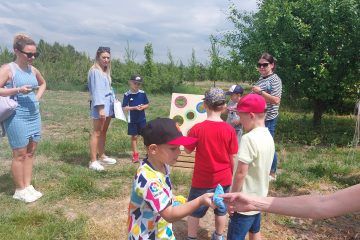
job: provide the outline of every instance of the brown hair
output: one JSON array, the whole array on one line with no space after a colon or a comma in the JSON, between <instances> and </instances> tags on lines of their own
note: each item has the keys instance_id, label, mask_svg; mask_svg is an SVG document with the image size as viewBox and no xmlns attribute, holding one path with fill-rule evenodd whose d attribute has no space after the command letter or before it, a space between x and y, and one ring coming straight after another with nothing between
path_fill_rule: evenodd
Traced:
<instances>
[{"instance_id":1,"label":"brown hair","mask_svg":"<svg viewBox=\"0 0 360 240\"><path fill-rule=\"evenodd\" d=\"M16 35L15 35L13 43L13 49L22 50L23 50L25 46L30 45L36 46L36 44L31 38L31 37L25 34L18 34Z\"/></svg>"},{"instance_id":2,"label":"brown hair","mask_svg":"<svg viewBox=\"0 0 360 240\"><path fill-rule=\"evenodd\" d=\"M216 112L223 111L224 107L226 102L224 101L220 101L213 103L210 101L205 99L204 102L208 107L211 110Z\"/></svg>"},{"instance_id":3,"label":"brown hair","mask_svg":"<svg viewBox=\"0 0 360 240\"><path fill-rule=\"evenodd\" d=\"M261 55L260 59L264 59L270 63L270 64L274 64L274 66L272 70L274 72L275 72L276 66L276 59L270 54L266 52L265 52Z\"/></svg>"}]
</instances>

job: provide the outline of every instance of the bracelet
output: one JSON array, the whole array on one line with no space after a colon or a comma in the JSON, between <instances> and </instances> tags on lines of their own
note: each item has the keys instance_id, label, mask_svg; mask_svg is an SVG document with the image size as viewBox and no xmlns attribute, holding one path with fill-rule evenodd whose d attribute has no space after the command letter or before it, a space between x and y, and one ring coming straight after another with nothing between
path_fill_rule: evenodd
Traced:
<instances>
[{"instance_id":1,"label":"bracelet","mask_svg":"<svg viewBox=\"0 0 360 240\"><path fill-rule=\"evenodd\" d=\"M20 88L17 89L17 94L21 93L20 92Z\"/></svg>"}]
</instances>

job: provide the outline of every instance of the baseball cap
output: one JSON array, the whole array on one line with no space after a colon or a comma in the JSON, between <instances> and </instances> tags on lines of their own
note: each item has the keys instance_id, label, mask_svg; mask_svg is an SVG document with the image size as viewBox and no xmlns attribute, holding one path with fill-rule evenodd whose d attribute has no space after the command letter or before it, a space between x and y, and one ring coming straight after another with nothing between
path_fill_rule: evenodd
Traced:
<instances>
[{"instance_id":1,"label":"baseball cap","mask_svg":"<svg viewBox=\"0 0 360 240\"><path fill-rule=\"evenodd\" d=\"M143 79L139 74L135 74L131 76L130 80L133 81L137 82L138 83L143 83Z\"/></svg>"},{"instance_id":2,"label":"baseball cap","mask_svg":"<svg viewBox=\"0 0 360 240\"><path fill-rule=\"evenodd\" d=\"M202 99L205 100L206 100L213 104L217 102L220 102L225 101L225 93L221 88L213 87L206 91L205 94L205 98Z\"/></svg>"},{"instance_id":3,"label":"baseball cap","mask_svg":"<svg viewBox=\"0 0 360 240\"><path fill-rule=\"evenodd\" d=\"M239 112L245 112L260 113L264 113L266 109L266 103L265 99L261 96L257 94L248 94L240 99L237 105L237 106L236 110Z\"/></svg>"},{"instance_id":4,"label":"baseball cap","mask_svg":"<svg viewBox=\"0 0 360 240\"><path fill-rule=\"evenodd\" d=\"M233 85L228 89L230 90L226 92L226 95L230 95L234 93L238 94L237 93L243 94L243 90L244 91L242 87L239 85Z\"/></svg>"},{"instance_id":5,"label":"baseball cap","mask_svg":"<svg viewBox=\"0 0 360 240\"><path fill-rule=\"evenodd\" d=\"M190 145L196 142L197 140L196 138L188 137L182 135L182 133L174 120L167 118L156 118L156 119L149 121L146 125L141 131L142 136L144 141L144 145L148 146L152 144L156 144L158 145L162 144L179 145Z\"/></svg>"}]
</instances>

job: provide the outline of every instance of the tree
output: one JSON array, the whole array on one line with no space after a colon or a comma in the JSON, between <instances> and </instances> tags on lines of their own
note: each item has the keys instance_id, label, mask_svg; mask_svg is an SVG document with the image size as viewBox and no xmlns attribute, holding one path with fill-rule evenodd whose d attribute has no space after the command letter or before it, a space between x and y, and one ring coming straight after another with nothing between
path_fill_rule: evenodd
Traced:
<instances>
[{"instance_id":1,"label":"tree","mask_svg":"<svg viewBox=\"0 0 360 240\"><path fill-rule=\"evenodd\" d=\"M216 37L212 36L210 38L211 47L209 51L210 61L209 72L209 76L210 80L214 81L219 80L219 69L221 64L220 55L220 51L215 38Z\"/></svg>"},{"instance_id":2,"label":"tree","mask_svg":"<svg viewBox=\"0 0 360 240\"><path fill-rule=\"evenodd\" d=\"M284 92L287 97L306 97L313 103L313 123L320 126L323 113L327 110L334 107L340 107L345 98L352 97L356 98L356 92L360 85L358 77L360 73L360 7L358 0L264 0L259 2L259 12L251 13L238 11L234 5L230 6L229 20L234 24L235 30L224 34L222 43L238 55L240 60L252 70L254 65L262 52L267 51L274 55L278 60L278 66L277 71L283 80Z\"/></svg>"}]
</instances>

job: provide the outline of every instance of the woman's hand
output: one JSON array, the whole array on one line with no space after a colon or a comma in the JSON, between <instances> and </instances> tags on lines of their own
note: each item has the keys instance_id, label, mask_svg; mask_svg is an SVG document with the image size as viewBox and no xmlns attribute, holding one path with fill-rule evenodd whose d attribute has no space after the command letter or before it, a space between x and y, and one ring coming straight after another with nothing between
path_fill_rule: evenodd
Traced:
<instances>
[{"instance_id":1,"label":"woman's hand","mask_svg":"<svg viewBox=\"0 0 360 240\"><path fill-rule=\"evenodd\" d=\"M254 93L260 94L261 90L262 89L258 86L254 86L253 85L252 90Z\"/></svg>"},{"instance_id":2,"label":"woman's hand","mask_svg":"<svg viewBox=\"0 0 360 240\"><path fill-rule=\"evenodd\" d=\"M32 90L32 86L30 85L25 85L19 88L17 88L18 93L27 94L31 92Z\"/></svg>"}]
</instances>

